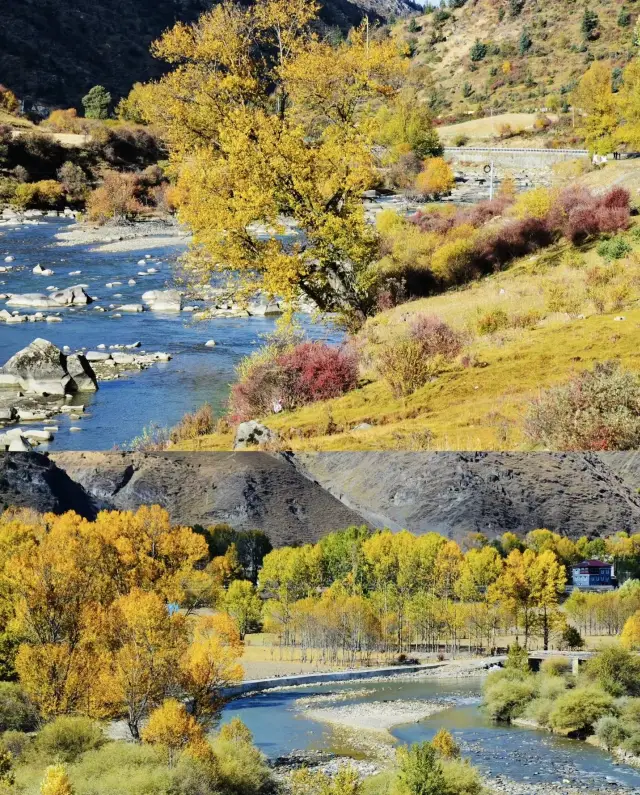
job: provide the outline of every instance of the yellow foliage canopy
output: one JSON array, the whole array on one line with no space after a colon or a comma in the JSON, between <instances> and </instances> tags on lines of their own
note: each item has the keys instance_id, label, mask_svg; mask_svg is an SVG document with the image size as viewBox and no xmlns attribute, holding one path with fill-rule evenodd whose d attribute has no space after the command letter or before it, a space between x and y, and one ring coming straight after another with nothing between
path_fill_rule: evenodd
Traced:
<instances>
[{"instance_id":1,"label":"yellow foliage canopy","mask_svg":"<svg viewBox=\"0 0 640 795\"><path fill-rule=\"evenodd\" d=\"M226 1L204 14L194 26L178 24L154 44L154 53L176 67L142 99L146 116L161 126L167 136L180 199L179 216L194 231L193 270L203 278L216 269L245 273L247 292L259 286L292 302L302 289L324 309L350 309L365 313L371 310L375 232L365 223L361 193L371 185L373 170L372 140L362 113L368 102L387 98L396 91L405 66L392 40L369 39L364 29L353 31L348 41L334 47L313 37L306 26L316 14L315 5L303 1L260 0L248 10ZM260 232L284 232L282 216L294 219L299 231L288 239Z\"/></svg>"}]
</instances>

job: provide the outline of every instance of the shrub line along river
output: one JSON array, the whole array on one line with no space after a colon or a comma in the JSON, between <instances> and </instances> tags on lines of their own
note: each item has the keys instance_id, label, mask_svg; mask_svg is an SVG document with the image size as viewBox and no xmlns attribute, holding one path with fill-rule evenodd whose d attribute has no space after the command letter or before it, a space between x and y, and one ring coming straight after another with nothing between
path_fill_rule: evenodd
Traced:
<instances>
[{"instance_id":1,"label":"shrub line along river","mask_svg":"<svg viewBox=\"0 0 640 795\"><path fill-rule=\"evenodd\" d=\"M302 751L335 751L343 755L348 741L341 729L336 733L330 720L339 720L340 713L349 715L352 726L365 715L381 714L380 727L386 726L389 711L397 710L399 722L389 730L396 743L411 743L431 739L441 727L448 729L461 747L463 756L477 766L493 787L501 791L521 795L555 793L640 793L640 770L617 762L607 753L586 743L557 736L548 732L494 723L483 713L480 704L481 677L454 678L420 677L414 676L380 681L362 681L272 690L233 700L223 710L222 723L239 716L253 733L256 744L271 760ZM370 742L373 756L377 740L363 729L352 729L356 753L361 755L363 743ZM416 711L417 702L426 702L425 713L431 706L439 710L421 720L402 723L402 716Z\"/></svg>"},{"instance_id":2,"label":"shrub line along river","mask_svg":"<svg viewBox=\"0 0 640 795\"><path fill-rule=\"evenodd\" d=\"M11 223L0 227L0 266L6 257L14 257L9 271L0 273L0 293L46 292L50 285L60 289L79 284L88 284L87 292L100 300L86 307L60 308L62 322L53 324L44 322L8 324L0 323L0 365L39 336L63 348L95 350L99 345L130 344L139 341L146 352L164 351L172 354L172 360L101 384L98 393L82 395L87 410L81 422L64 416L54 418L59 429L53 442L39 450L106 450L126 445L148 425L173 426L184 414L210 401L218 414L222 411L237 362L260 345L264 335L273 331L277 320L272 317L194 319L190 313L163 314L158 312L124 313L117 318L114 311L96 312L96 305L107 308L112 304L140 303L143 291L171 288L176 261L187 245L181 241L165 247L145 248L145 238L126 242L128 250L102 251L94 244L59 245L55 234L68 231L73 221L59 218L43 218L28 224ZM309 316L301 316L301 323L310 338L337 341L341 335L325 323L314 323ZM139 260L149 254L147 263L159 272L140 277ZM54 272L52 276L35 275L32 270L37 264ZM35 314L36 309L20 309L20 314ZM206 340L215 339L216 347L205 347ZM82 432L70 432L70 426L81 426ZM109 288L105 285L116 280L123 283Z\"/></svg>"}]
</instances>

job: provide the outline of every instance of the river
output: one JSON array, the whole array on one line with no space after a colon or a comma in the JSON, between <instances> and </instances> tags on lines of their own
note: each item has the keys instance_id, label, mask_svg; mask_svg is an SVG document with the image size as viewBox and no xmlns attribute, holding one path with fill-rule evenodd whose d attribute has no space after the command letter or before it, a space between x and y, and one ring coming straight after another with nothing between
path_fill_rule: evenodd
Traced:
<instances>
[{"instance_id":1,"label":"river","mask_svg":"<svg viewBox=\"0 0 640 795\"><path fill-rule=\"evenodd\" d=\"M173 356L171 361L100 384L98 393L83 398L87 411L80 422L61 415L55 421L59 428L54 441L38 450L104 450L127 445L147 425L169 426L176 423L182 416L205 402L211 402L218 413L223 409L237 362L252 351L275 326L275 318L218 318L196 322L191 314L125 313L118 319L110 312L98 312L93 303L86 308L60 309L63 319L60 323L38 323L0 324L0 365L39 336L61 347L95 350L99 344L131 344L138 340L145 351L165 351ZM92 250L96 245L57 245L55 235L69 226L70 220L45 218L36 224L4 226L0 229L0 266L6 256L14 256L11 271L0 274L0 293L46 292L48 285L61 289L80 283L89 285L87 293L98 298L97 305L140 303L143 291L171 287L175 263L185 244L146 250L142 239L137 250L113 253ZM300 321L309 338L338 341L340 333L323 323L314 323L309 316L301 316ZM158 273L140 277L138 261L147 254L151 255L146 264L157 269ZM34 275L31 269L38 264L55 271L53 276ZM120 280L123 285L107 288L106 283ZM215 340L216 347L204 347L209 338ZM70 432L70 426L82 426L82 432ZM33 314L37 310L21 309L20 314ZM70 277L69 272L80 270L80 275ZM126 283L132 278L137 282L132 287Z\"/></svg>"},{"instance_id":2,"label":"river","mask_svg":"<svg viewBox=\"0 0 640 795\"><path fill-rule=\"evenodd\" d=\"M460 679L394 679L383 681L360 681L265 692L231 701L223 710L222 723L239 716L253 733L255 742L270 759L285 755L295 750L345 750L341 734L337 742L329 724L309 720L295 702L302 697L335 693L340 706L378 702L450 699L454 705L416 723L395 726L390 732L398 743L411 743L431 739L442 726L448 729L460 745L464 757L468 758L487 776L524 784L570 785L589 793L610 792L640 793L640 770L616 762L605 752L583 742L562 738L544 731L495 724L484 715L480 706L481 679L475 677Z\"/></svg>"}]
</instances>

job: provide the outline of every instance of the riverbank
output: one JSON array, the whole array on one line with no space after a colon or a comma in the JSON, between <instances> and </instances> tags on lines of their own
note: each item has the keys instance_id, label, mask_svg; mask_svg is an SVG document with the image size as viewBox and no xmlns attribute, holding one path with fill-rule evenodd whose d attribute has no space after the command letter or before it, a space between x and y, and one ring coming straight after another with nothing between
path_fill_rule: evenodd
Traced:
<instances>
[{"instance_id":1,"label":"riverbank","mask_svg":"<svg viewBox=\"0 0 640 795\"><path fill-rule=\"evenodd\" d=\"M415 701L375 702L313 709L303 709L304 716L308 719L339 726L350 729L380 732L386 733L395 726L410 723L416 723L428 717L451 707L456 702L449 700L429 701L431 702Z\"/></svg>"},{"instance_id":2,"label":"riverbank","mask_svg":"<svg viewBox=\"0 0 640 795\"><path fill-rule=\"evenodd\" d=\"M161 220L156 219L148 221L139 221L128 224L109 224L101 226L82 222L75 223L55 235L57 246L91 246L90 250L99 253L123 253L171 247L187 246L191 238L190 234L173 219Z\"/></svg>"}]
</instances>

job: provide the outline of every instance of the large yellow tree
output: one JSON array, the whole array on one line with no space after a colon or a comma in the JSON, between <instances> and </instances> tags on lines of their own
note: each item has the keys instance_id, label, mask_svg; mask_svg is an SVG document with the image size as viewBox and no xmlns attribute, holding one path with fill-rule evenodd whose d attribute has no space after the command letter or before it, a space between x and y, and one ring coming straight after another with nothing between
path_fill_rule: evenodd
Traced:
<instances>
[{"instance_id":1,"label":"large yellow tree","mask_svg":"<svg viewBox=\"0 0 640 795\"><path fill-rule=\"evenodd\" d=\"M369 107L393 96L399 87L405 64L394 41L370 34L365 26L352 32L347 41L334 46L310 33L309 25L318 13L312 0L258 0L248 9L228 1L215 6L193 25L178 24L153 45L153 53L174 68L141 98L148 119L164 128L178 189L180 217L194 232L190 263L194 272L207 279L213 271L240 272L247 294L258 287L293 302L302 291L325 310L343 310L361 315L371 310L375 280L376 235L365 220L362 193L373 184L374 163ZM285 235L284 217L293 220L295 228Z\"/></svg>"}]
</instances>

